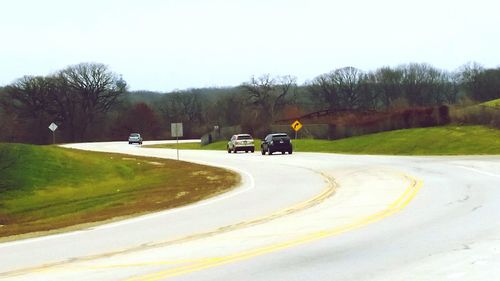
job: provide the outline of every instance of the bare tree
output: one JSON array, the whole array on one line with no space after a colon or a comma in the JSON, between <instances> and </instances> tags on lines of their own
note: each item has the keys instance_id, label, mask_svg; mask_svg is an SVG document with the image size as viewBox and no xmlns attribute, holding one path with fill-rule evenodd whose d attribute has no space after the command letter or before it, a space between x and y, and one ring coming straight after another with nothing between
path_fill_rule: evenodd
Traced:
<instances>
[{"instance_id":1,"label":"bare tree","mask_svg":"<svg viewBox=\"0 0 500 281\"><path fill-rule=\"evenodd\" d=\"M460 68L459 73L461 84L463 88L466 92L468 96L477 101L486 101L499 98L500 96L500 68L492 69L485 69L480 65L476 63L468 63Z\"/></svg>"},{"instance_id":2,"label":"bare tree","mask_svg":"<svg viewBox=\"0 0 500 281\"><path fill-rule=\"evenodd\" d=\"M402 75L401 71L396 70L389 67L383 67L378 69L371 75L373 83L379 93L378 98L385 109L388 109L395 100L401 97L402 90L401 87L401 83Z\"/></svg>"},{"instance_id":3,"label":"bare tree","mask_svg":"<svg viewBox=\"0 0 500 281\"><path fill-rule=\"evenodd\" d=\"M249 82L243 83L241 86L247 96L248 103L259 109L264 114L268 116L270 121L272 121L279 110L281 110L287 102L287 98L291 93L295 91L297 86L295 77L291 76L282 76L272 77L267 74L258 78L252 77Z\"/></svg>"},{"instance_id":4,"label":"bare tree","mask_svg":"<svg viewBox=\"0 0 500 281\"><path fill-rule=\"evenodd\" d=\"M315 98L319 100L319 103L325 103L328 105L328 109L332 110L341 108L340 101L338 97L338 90L330 72L326 74L322 74L315 78L309 83L308 88L309 91Z\"/></svg>"},{"instance_id":5,"label":"bare tree","mask_svg":"<svg viewBox=\"0 0 500 281\"><path fill-rule=\"evenodd\" d=\"M200 94L195 91L184 91L182 92L176 92L165 95L161 102L160 109L164 117L173 122L203 122L202 109L202 103Z\"/></svg>"},{"instance_id":6,"label":"bare tree","mask_svg":"<svg viewBox=\"0 0 500 281\"><path fill-rule=\"evenodd\" d=\"M483 66L477 63L473 62L468 63L463 65L459 68L458 73L458 78L462 86L469 95L471 95L475 92L480 88L480 84L479 77L485 70Z\"/></svg>"},{"instance_id":7,"label":"bare tree","mask_svg":"<svg viewBox=\"0 0 500 281\"><path fill-rule=\"evenodd\" d=\"M84 63L73 66L71 66L59 72L56 76L58 83L58 90L54 92L53 98L58 107L62 118L70 132L70 140L85 139L85 135L88 128L97 118L108 111L117 101L118 97L122 95L126 90L126 84L123 79L111 71L104 64L90 63Z\"/></svg>"},{"instance_id":8,"label":"bare tree","mask_svg":"<svg viewBox=\"0 0 500 281\"><path fill-rule=\"evenodd\" d=\"M244 103L244 98L239 92L235 91L235 92L219 96L215 102L210 109L211 113L213 117L212 120L217 120L216 123L223 126L232 126L237 125L241 123L245 108Z\"/></svg>"},{"instance_id":9,"label":"bare tree","mask_svg":"<svg viewBox=\"0 0 500 281\"><path fill-rule=\"evenodd\" d=\"M335 70L333 73L333 80L337 86L338 92L338 96L340 100L340 105L345 108L350 109L357 108L359 104L360 94L360 87L363 79L363 75L362 71L356 68L352 67L345 67Z\"/></svg>"},{"instance_id":10,"label":"bare tree","mask_svg":"<svg viewBox=\"0 0 500 281\"><path fill-rule=\"evenodd\" d=\"M322 100L324 102L328 104L329 109L354 109L359 107L359 103L362 83L365 78L365 76L362 71L353 67L345 67L333 71L329 73L318 76L311 82L308 88L311 93Z\"/></svg>"},{"instance_id":11,"label":"bare tree","mask_svg":"<svg viewBox=\"0 0 500 281\"><path fill-rule=\"evenodd\" d=\"M51 86L49 80L43 77L24 76L24 77L15 81L12 85L8 86L6 90L9 94L12 102L12 106L17 109L20 114L24 116L34 117L36 118L48 108L50 90Z\"/></svg>"},{"instance_id":12,"label":"bare tree","mask_svg":"<svg viewBox=\"0 0 500 281\"><path fill-rule=\"evenodd\" d=\"M402 74L401 87L410 105L415 106L426 106L443 103L442 93L443 95L442 88L447 78L445 76L444 72L435 68L428 64L419 64L413 63L411 64L399 66L398 69Z\"/></svg>"},{"instance_id":13,"label":"bare tree","mask_svg":"<svg viewBox=\"0 0 500 281\"><path fill-rule=\"evenodd\" d=\"M47 128L49 120L53 117L50 110L51 106L50 96L55 86L50 79L43 77L26 76L17 80L11 85L6 87L5 91L8 98L4 99L4 107L9 107L11 112L15 112L16 116L22 121L21 129L24 133L24 138L28 141L35 143L45 143L47 140Z\"/></svg>"},{"instance_id":14,"label":"bare tree","mask_svg":"<svg viewBox=\"0 0 500 281\"><path fill-rule=\"evenodd\" d=\"M178 122L184 123L184 133L185 137L193 137L198 134L197 130L201 130L200 126L205 127L204 123L206 122L204 113L206 108L202 97L198 90L187 90L189 91L176 92L167 94L162 98L161 103L158 107L161 114L164 120L171 123Z\"/></svg>"}]
</instances>

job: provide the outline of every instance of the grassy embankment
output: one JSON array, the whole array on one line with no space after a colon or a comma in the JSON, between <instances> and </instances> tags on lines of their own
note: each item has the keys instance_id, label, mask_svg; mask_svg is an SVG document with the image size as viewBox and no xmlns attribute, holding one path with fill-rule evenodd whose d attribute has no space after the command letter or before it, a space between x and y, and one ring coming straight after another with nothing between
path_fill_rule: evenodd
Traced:
<instances>
[{"instance_id":1,"label":"grassy embankment","mask_svg":"<svg viewBox=\"0 0 500 281\"><path fill-rule=\"evenodd\" d=\"M141 158L123 155L88 152L49 146L36 146L16 144L0 144L0 237L32 232L58 229L75 225L96 222L161 210L183 205L203 199L228 190L239 182L239 176L226 170L183 162L152 158Z\"/></svg>"},{"instance_id":2,"label":"grassy embankment","mask_svg":"<svg viewBox=\"0 0 500 281\"><path fill-rule=\"evenodd\" d=\"M492 107L500 109L500 99L495 99L497 100L493 100L479 104L481 105L489 107Z\"/></svg>"},{"instance_id":3,"label":"grassy embankment","mask_svg":"<svg viewBox=\"0 0 500 281\"><path fill-rule=\"evenodd\" d=\"M294 151L303 152L353 153L354 154L375 154L398 155L463 155L500 154L500 130L493 129L483 126L445 126L443 127L421 128L391 131L331 141L327 140L300 139L292 141L294 146ZM222 141L202 147L199 143L179 144L179 147L185 149L201 149L222 150L226 150L226 142ZM167 145L159 145L155 147L175 148L175 146ZM256 149L260 147L260 142L256 142Z\"/></svg>"}]
</instances>

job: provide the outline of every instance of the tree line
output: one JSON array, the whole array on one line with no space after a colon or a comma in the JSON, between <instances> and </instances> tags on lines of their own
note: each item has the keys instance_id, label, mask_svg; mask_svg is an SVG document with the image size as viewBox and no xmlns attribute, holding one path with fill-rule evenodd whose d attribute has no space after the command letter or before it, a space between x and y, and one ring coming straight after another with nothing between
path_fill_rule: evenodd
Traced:
<instances>
[{"instance_id":1,"label":"tree line","mask_svg":"<svg viewBox=\"0 0 500 281\"><path fill-rule=\"evenodd\" d=\"M299 85L296 78L290 75L280 76L263 75L251 78L235 87L190 89L165 93L141 91L128 91L126 81L119 75L113 72L105 65L97 63L80 63L46 76L25 76L0 89L0 141L7 142L50 143L51 139L47 126L53 121L58 125L57 136L58 142L68 142L102 140L124 140L130 132L141 132L146 139L169 138L170 122L184 122L185 138L199 137L216 126L227 126L240 125L248 131L257 131L280 119L293 118L306 113L327 109L335 111L358 110L387 111L397 109L442 105L454 105L469 101L480 102L500 98L500 68L485 68L475 63L469 63L452 72L438 69L428 64L407 64L394 67L384 67L368 72L352 67L338 68Z\"/></svg>"}]
</instances>

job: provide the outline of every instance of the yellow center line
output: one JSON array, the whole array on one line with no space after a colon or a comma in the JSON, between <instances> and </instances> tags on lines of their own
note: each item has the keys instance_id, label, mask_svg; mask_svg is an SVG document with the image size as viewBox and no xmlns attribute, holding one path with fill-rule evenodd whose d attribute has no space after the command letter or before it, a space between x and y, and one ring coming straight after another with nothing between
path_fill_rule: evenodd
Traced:
<instances>
[{"instance_id":1,"label":"yellow center line","mask_svg":"<svg viewBox=\"0 0 500 281\"><path fill-rule=\"evenodd\" d=\"M296 239L234 254L205 260L205 261L176 268L170 269L128 279L125 281L155 281L193 272L222 265L235 262L270 253L325 238L334 236L362 227L380 220L393 214L401 210L409 204L423 185L423 182L405 174L404 178L408 179L411 183L402 195L385 209L369 216L349 224L342 226L309 234Z\"/></svg>"},{"instance_id":2,"label":"yellow center line","mask_svg":"<svg viewBox=\"0 0 500 281\"><path fill-rule=\"evenodd\" d=\"M312 207L321 203L331 196L336 192L337 185L332 177L322 172L315 172L322 176L327 184L322 192L307 200L295 204L295 205L281 209L270 214L234 224L221 227L212 231L198 233L172 240L161 241L140 246L91 256L77 258L71 260L47 264L40 266L2 273L0 273L0 278L7 276L17 276L37 272L43 272L56 271L61 268L69 269L70 265L76 262L80 262L96 260L102 258L107 258L119 255L176 244L183 243L216 235L268 222L306 209ZM138 264L122 265L109 265L106 267L133 267ZM190 261L186 261L186 263L194 263L207 260L207 258L203 258ZM184 261L180 262L171 262L165 261L164 264L174 264L185 263ZM140 263L143 265L155 265L155 262L151 263ZM213 260L213 258L208 258L209 260Z\"/></svg>"}]
</instances>

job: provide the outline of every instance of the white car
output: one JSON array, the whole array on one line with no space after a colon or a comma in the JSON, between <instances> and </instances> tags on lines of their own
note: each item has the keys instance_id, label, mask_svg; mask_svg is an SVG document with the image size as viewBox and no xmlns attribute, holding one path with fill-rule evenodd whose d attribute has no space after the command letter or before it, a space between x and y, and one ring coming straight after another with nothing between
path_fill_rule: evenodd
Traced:
<instances>
[{"instance_id":1,"label":"white car","mask_svg":"<svg viewBox=\"0 0 500 281\"><path fill-rule=\"evenodd\" d=\"M237 135L233 135L227 145L227 149L228 153L234 152L235 153L238 151L245 151L247 154L249 151L253 153L255 149L254 141L251 135L247 134L235 134Z\"/></svg>"},{"instance_id":2,"label":"white car","mask_svg":"<svg viewBox=\"0 0 500 281\"><path fill-rule=\"evenodd\" d=\"M143 140L140 134L138 133L131 133L128 139L129 144L137 143L138 144L142 145Z\"/></svg>"}]
</instances>

